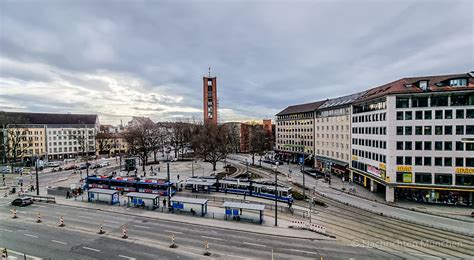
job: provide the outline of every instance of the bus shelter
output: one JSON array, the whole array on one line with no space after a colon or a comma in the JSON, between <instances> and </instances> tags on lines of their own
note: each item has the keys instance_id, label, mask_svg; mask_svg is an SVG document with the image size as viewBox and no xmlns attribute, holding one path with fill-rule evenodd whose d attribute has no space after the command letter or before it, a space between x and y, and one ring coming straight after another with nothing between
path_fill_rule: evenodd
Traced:
<instances>
[{"instance_id":1,"label":"bus shelter","mask_svg":"<svg viewBox=\"0 0 474 260\"><path fill-rule=\"evenodd\" d=\"M106 189L93 188L93 189L88 190L88 201L91 202L104 202L108 203L112 205L119 203L120 203L119 198L119 191Z\"/></svg>"},{"instance_id":2,"label":"bus shelter","mask_svg":"<svg viewBox=\"0 0 474 260\"><path fill-rule=\"evenodd\" d=\"M231 215L233 220L235 220L239 221L242 219L247 219L253 221L253 218L250 216L245 217L243 214L243 210L256 211L258 212L259 218L259 224L263 224L263 216L265 205L258 204L242 203L227 201L223 203L223 207L225 208L225 220L230 219Z\"/></svg>"},{"instance_id":3,"label":"bus shelter","mask_svg":"<svg viewBox=\"0 0 474 260\"><path fill-rule=\"evenodd\" d=\"M136 207L145 207L150 209L153 210L159 207L159 195L155 194L147 193L132 192L130 192L126 195L128 198L127 205L130 206L132 205Z\"/></svg>"},{"instance_id":4,"label":"bus shelter","mask_svg":"<svg viewBox=\"0 0 474 260\"><path fill-rule=\"evenodd\" d=\"M202 199L183 197L178 197L176 196L171 198L172 206L173 210L177 210L181 211L190 212L194 214L199 212L196 212L195 208L199 210L200 208L200 215L203 216L208 213L207 212L208 208L207 206L208 200L206 199Z\"/></svg>"},{"instance_id":5,"label":"bus shelter","mask_svg":"<svg viewBox=\"0 0 474 260\"><path fill-rule=\"evenodd\" d=\"M186 186L189 190L189 187L192 191L193 192L197 192L210 193L212 188L214 187L215 190L216 179L201 179L191 178L186 180Z\"/></svg>"}]
</instances>

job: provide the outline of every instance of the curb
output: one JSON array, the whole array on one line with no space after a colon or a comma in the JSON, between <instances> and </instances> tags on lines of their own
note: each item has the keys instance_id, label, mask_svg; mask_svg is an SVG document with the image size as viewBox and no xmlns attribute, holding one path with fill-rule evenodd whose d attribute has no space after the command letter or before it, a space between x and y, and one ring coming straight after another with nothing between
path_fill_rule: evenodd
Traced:
<instances>
[{"instance_id":1,"label":"curb","mask_svg":"<svg viewBox=\"0 0 474 260\"><path fill-rule=\"evenodd\" d=\"M427 211L424 211L413 208L405 207L376 200L372 200L355 194L348 193L342 190L332 187L328 187L336 191L338 191L348 195L356 197L372 202L380 203L380 204L392 207L420 213L435 216L454 220L459 221L470 223L474 223L474 220L466 219L461 219L445 215L438 214Z\"/></svg>"},{"instance_id":2,"label":"curb","mask_svg":"<svg viewBox=\"0 0 474 260\"><path fill-rule=\"evenodd\" d=\"M205 226L226 230L228 230L244 232L261 235L274 236L289 238L299 239L312 240L310 241L318 240L325 241L323 240L328 240L330 239L320 238L322 239L314 238L309 238L301 236L302 237L295 236L291 236L280 234L271 234L254 231L243 230L239 229L222 227L216 227L211 224L198 224L190 222L177 220L171 220L148 216L144 216L125 212L118 212L106 209L95 208L91 208L79 205L74 205L64 204L60 202L55 205L59 205L71 207L80 208L99 211L107 212L124 215L144 218L151 219L159 220L163 221L179 223L183 223L191 225L200 226Z\"/></svg>"},{"instance_id":3,"label":"curb","mask_svg":"<svg viewBox=\"0 0 474 260\"><path fill-rule=\"evenodd\" d=\"M385 214L381 212L377 212L372 210L367 209L344 202L338 199L333 198L325 195L326 194L321 193L318 191L315 192L319 194L319 195L323 197L340 203L355 208L378 215L385 217L391 218L397 220L406 222L427 227L441 230L466 236L470 236L474 235L474 233L471 233L454 230L448 228L436 226L424 223L411 220L404 218L397 217L392 215Z\"/></svg>"}]
</instances>

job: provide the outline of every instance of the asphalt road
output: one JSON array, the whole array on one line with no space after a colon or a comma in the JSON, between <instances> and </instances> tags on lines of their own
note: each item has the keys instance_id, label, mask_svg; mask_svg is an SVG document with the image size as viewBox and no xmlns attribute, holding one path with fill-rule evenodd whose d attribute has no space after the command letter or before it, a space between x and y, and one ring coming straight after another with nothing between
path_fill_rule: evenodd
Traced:
<instances>
[{"instance_id":1,"label":"asphalt road","mask_svg":"<svg viewBox=\"0 0 474 260\"><path fill-rule=\"evenodd\" d=\"M322 256L326 259L392 259L401 258L390 252L386 252L371 248L353 247L334 241L313 241L305 239L295 239L231 230L145 218L141 217L65 206L38 203L18 210L18 219L11 219L11 207L3 200L0 206L0 247L5 247L15 251L42 258L61 259L182 259L204 258L204 241L209 241L210 251L213 257L224 259L271 259L274 249L274 259L318 259ZM125 224L128 228L129 239L121 239L122 231L121 226ZM175 234L177 249L169 248L172 234ZM58 227L60 215L64 216L66 227ZM107 234L101 235L97 234L100 222ZM41 212L43 223L35 223L38 211Z\"/></svg>"}]
</instances>

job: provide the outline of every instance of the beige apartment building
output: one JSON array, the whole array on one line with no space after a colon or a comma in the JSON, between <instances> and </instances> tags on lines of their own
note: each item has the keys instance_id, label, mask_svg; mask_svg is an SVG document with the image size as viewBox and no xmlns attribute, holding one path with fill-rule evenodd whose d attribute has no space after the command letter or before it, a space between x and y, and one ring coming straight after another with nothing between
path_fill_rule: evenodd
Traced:
<instances>
[{"instance_id":1,"label":"beige apartment building","mask_svg":"<svg viewBox=\"0 0 474 260\"><path fill-rule=\"evenodd\" d=\"M319 102L308 103L299 105L289 106L275 116L277 117L275 128L276 134L275 133L276 140L275 147L276 153L276 157L281 160L295 162L299 162L300 158L304 155L306 164L314 165L314 128L315 110L326 101L317 101Z\"/></svg>"},{"instance_id":2,"label":"beige apartment building","mask_svg":"<svg viewBox=\"0 0 474 260\"><path fill-rule=\"evenodd\" d=\"M349 176L349 171L348 167L350 163L351 147L351 103L364 93L357 93L350 95L326 100L315 112L315 129L314 140L315 162L314 164L315 168L324 173L332 173L340 177L344 176L347 180Z\"/></svg>"}]
</instances>

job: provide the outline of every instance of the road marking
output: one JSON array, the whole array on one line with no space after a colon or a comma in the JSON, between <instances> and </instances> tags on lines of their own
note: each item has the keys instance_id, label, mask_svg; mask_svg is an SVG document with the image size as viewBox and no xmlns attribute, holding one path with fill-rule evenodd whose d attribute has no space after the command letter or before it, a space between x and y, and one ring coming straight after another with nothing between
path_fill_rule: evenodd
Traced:
<instances>
[{"instance_id":1,"label":"road marking","mask_svg":"<svg viewBox=\"0 0 474 260\"><path fill-rule=\"evenodd\" d=\"M39 237L34 235L28 234L23 234L26 236L34 238L38 238Z\"/></svg>"},{"instance_id":2,"label":"road marking","mask_svg":"<svg viewBox=\"0 0 474 260\"><path fill-rule=\"evenodd\" d=\"M14 232L13 231L5 229L0 229L0 231L10 232Z\"/></svg>"},{"instance_id":3,"label":"road marking","mask_svg":"<svg viewBox=\"0 0 474 260\"><path fill-rule=\"evenodd\" d=\"M103 222L111 223L115 224L119 224L119 222L114 221L104 220Z\"/></svg>"},{"instance_id":4,"label":"road marking","mask_svg":"<svg viewBox=\"0 0 474 260\"><path fill-rule=\"evenodd\" d=\"M60 212L59 212L54 212L57 214L65 216L68 215Z\"/></svg>"},{"instance_id":5,"label":"road marking","mask_svg":"<svg viewBox=\"0 0 474 260\"><path fill-rule=\"evenodd\" d=\"M135 258L122 255L117 255L120 257L128 259L137 259Z\"/></svg>"},{"instance_id":6,"label":"road marking","mask_svg":"<svg viewBox=\"0 0 474 260\"><path fill-rule=\"evenodd\" d=\"M60 244L67 245L67 243L65 242L55 240L51 240L52 242Z\"/></svg>"},{"instance_id":7,"label":"road marking","mask_svg":"<svg viewBox=\"0 0 474 260\"><path fill-rule=\"evenodd\" d=\"M44 208L47 206L41 205L37 205L33 204L31 206Z\"/></svg>"},{"instance_id":8,"label":"road marking","mask_svg":"<svg viewBox=\"0 0 474 260\"><path fill-rule=\"evenodd\" d=\"M77 217L79 218L88 219L93 219L91 217L81 216L78 215Z\"/></svg>"},{"instance_id":9,"label":"road marking","mask_svg":"<svg viewBox=\"0 0 474 260\"><path fill-rule=\"evenodd\" d=\"M220 238L219 238L204 236L200 236L203 238L211 239L216 240L224 240Z\"/></svg>"},{"instance_id":10,"label":"road marking","mask_svg":"<svg viewBox=\"0 0 474 260\"><path fill-rule=\"evenodd\" d=\"M97 252L100 252L100 250L92 248L86 247L81 247L84 249Z\"/></svg>"},{"instance_id":11,"label":"road marking","mask_svg":"<svg viewBox=\"0 0 474 260\"><path fill-rule=\"evenodd\" d=\"M132 225L135 227L145 229L150 229L150 227L137 225Z\"/></svg>"},{"instance_id":12,"label":"road marking","mask_svg":"<svg viewBox=\"0 0 474 260\"><path fill-rule=\"evenodd\" d=\"M297 252L305 253L319 255L316 253L307 251L294 249L290 249L290 251Z\"/></svg>"},{"instance_id":13,"label":"road marking","mask_svg":"<svg viewBox=\"0 0 474 260\"><path fill-rule=\"evenodd\" d=\"M164 230L165 232L179 234L184 234L182 232L172 231L168 230Z\"/></svg>"},{"instance_id":14,"label":"road marking","mask_svg":"<svg viewBox=\"0 0 474 260\"><path fill-rule=\"evenodd\" d=\"M266 245L257 244L253 243L243 242L244 244L258 246L262 247L266 247Z\"/></svg>"}]
</instances>

